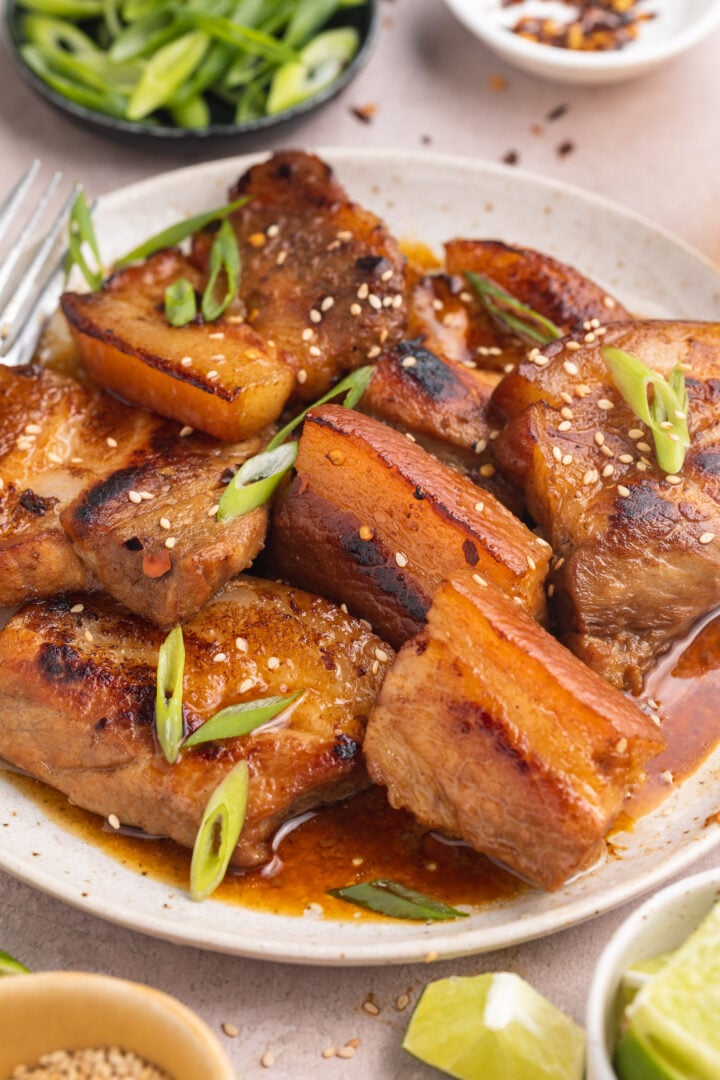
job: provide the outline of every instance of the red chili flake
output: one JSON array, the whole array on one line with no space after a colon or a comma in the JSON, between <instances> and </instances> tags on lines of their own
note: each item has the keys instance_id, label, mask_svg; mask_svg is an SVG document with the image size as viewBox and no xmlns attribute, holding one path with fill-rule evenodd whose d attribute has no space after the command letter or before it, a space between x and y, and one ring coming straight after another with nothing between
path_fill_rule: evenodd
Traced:
<instances>
[{"instance_id":1,"label":"red chili flake","mask_svg":"<svg viewBox=\"0 0 720 1080\"><path fill-rule=\"evenodd\" d=\"M566 115L570 108L570 104L562 103L552 109L547 113L545 118L547 122L553 122L561 118Z\"/></svg>"},{"instance_id":2,"label":"red chili flake","mask_svg":"<svg viewBox=\"0 0 720 1080\"><path fill-rule=\"evenodd\" d=\"M559 144L556 151L558 156L562 158L566 157L576 150L576 146L574 142L570 140L566 140Z\"/></svg>"},{"instance_id":3,"label":"red chili flake","mask_svg":"<svg viewBox=\"0 0 720 1080\"><path fill-rule=\"evenodd\" d=\"M432 137L428 134L424 134L420 136L420 140L423 145L431 145L432 141Z\"/></svg>"},{"instance_id":4,"label":"red chili flake","mask_svg":"<svg viewBox=\"0 0 720 1080\"><path fill-rule=\"evenodd\" d=\"M502 158L503 163L509 165L514 165L518 164L519 160L519 153L515 150L509 150Z\"/></svg>"},{"instance_id":5,"label":"red chili flake","mask_svg":"<svg viewBox=\"0 0 720 1080\"><path fill-rule=\"evenodd\" d=\"M172 569L172 565L169 551L164 548L157 554L149 554L144 556L142 566L144 575L152 579L160 578Z\"/></svg>"},{"instance_id":6,"label":"red chili flake","mask_svg":"<svg viewBox=\"0 0 720 1080\"><path fill-rule=\"evenodd\" d=\"M495 92L499 92L504 91L507 87L507 82L505 78L498 74L492 74L488 80L490 89Z\"/></svg>"},{"instance_id":7,"label":"red chili flake","mask_svg":"<svg viewBox=\"0 0 720 1080\"><path fill-rule=\"evenodd\" d=\"M353 115L361 122L367 124L371 123L378 110L378 106L375 104L370 103L360 106L352 106L350 110Z\"/></svg>"}]
</instances>

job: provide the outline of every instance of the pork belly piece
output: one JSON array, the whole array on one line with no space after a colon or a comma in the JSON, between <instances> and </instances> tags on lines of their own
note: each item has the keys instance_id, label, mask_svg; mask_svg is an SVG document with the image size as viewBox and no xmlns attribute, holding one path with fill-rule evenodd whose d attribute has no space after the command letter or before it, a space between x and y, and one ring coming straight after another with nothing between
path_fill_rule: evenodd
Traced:
<instances>
[{"instance_id":1,"label":"pork belly piece","mask_svg":"<svg viewBox=\"0 0 720 1080\"><path fill-rule=\"evenodd\" d=\"M233 521L218 523L209 513L233 470L264 444L261 438L228 445L197 434L182 438L177 424L124 405L101 391L87 389L69 377L37 368L0 368L0 607L65 591L102 587L131 608L162 624L175 622L196 612L220 585L249 565L263 545L267 519L264 507Z\"/></svg>"},{"instance_id":2,"label":"pork belly piece","mask_svg":"<svg viewBox=\"0 0 720 1080\"><path fill-rule=\"evenodd\" d=\"M306 692L286 713L288 724L184 751L171 767L162 755L154 737L154 707L158 650L164 635L157 627L130 616L106 597L81 597L81 604L58 600L27 606L15 615L0 634L0 756L61 791L84 808L191 846L210 794L239 760L246 759L251 773L247 819L232 862L239 867L253 867L268 859L271 836L283 820L307 809L350 795L368 783L360 749L366 721L385 670L375 655L381 645L389 659L392 651L357 621L317 597L265 581L240 577L183 628L186 651L183 703L186 727L193 731L217 711L233 703L302 690Z\"/></svg>"},{"instance_id":3,"label":"pork belly piece","mask_svg":"<svg viewBox=\"0 0 720 1080\"><path fill-rule=\"evenodd\" d=\"M501 376L495 371L476 370L432 352L417 340L402 342L378 361L368 388L359 405L361 410L406 433L410 433L424 448L444 462L471 478L474 483L490 491L519 517L524 506L516 491L497 471L492 461L491 446L501 425L491 414L491 395Z\"/></svg>"},{"instance_id":4,"label":"pork belly piece","mask_svg":"<svg viewBox=\"0 0 720 1080\"><path fill-rule=\"evenodd\" d=\"M301 437L296 465L297 476L275 510L271 542L271 564L273 571L295 583L345 603L353 613L363 616L393 645L402 643L422 626L435 589L444 578L463 572L477 573L506 591L535 618L544 615L544 582L551 550L495 499L394 430L366 416L340 406L328 405L309 411Z\"/></svg>"},{"instance_id":5,"label":"pork belly piece","mask_svg":"<svg viewBox=\"0 0 720 1080\"><path fill-rule=\"evenodd\" d=\"M720 398L720 326L700 323L640 322L612 325L602 337L571 352L565 342L547 347L535 363L524 364L498 386L494 400L512 420L494 444L499 467L523 490L532 516L543 528L558 558L553 577L558 628L565 643L592 667L616 685L639 690L644 673L672 640L685 634L696 619L720 603L720 437L718 402ZM618 395L599 351L602 343L622 348L665 376L679 363L688 365L690 447L680 474L668 478L657 466L652 436Z\"/></svg>"},{"instance_id":6,"label":"pork belly piece","mask_svg":"<svg viewBox=\"0 0 720 1080\"><path fill-rule=\"evenodd\" d=\"M555 890L593 858L619 811L630 786L640 779L645 762L665 746L659 730L634 704L598 677L498 591L466 579L443 582L435 594L426 631L404 645L384 682L366 731L365 754L372 779L387 786L390 804L410 810L422 824L463 839L546 890Z\"/></svg>"},{"instance_id":7,"label":"pork belly piece","mask_svg":"<svg viewBox=\"0 0 720 1080\"><path fill-rule=\"evenodd\" d=\"M328 165L313 155L291 151L279 153L247 171L229 193L232 201L246 195L250 201L231 216L241 247L243 269L239 295L245 306L248 324L264 339L274 341L295 376L297 396L310 402L325 392L340 375L372 360L402 337L406 322L405 259L381 219L351 201ZM198 265L204 265L211 235L199 234L193 253Z\"/></svg>"},{"instance_id":8,"label":"pork belly piece","mask_svg":"<svg viewBox=\"0 0 720 1080\"><path fill-rule=\"evenodd\" d=\"M60 304L71 327L82 362L97 383L125 399L225 440L235 441L253 435L281 414L295 379L273 345L245 324L233 308L211 325L196 321L179 328L169 325L164 310L165 288L180 278L187 278L197 290L203 290L204 278L178 250L172 249L159 252L143 263L112 275L99 291L81 294L65 293Z\"/></svg>"},{"instance_id":9,"label":"pork belly piece","mask_svg":"<svg viewBox=\"0 0 720 1080\"><path fill-rule=\"evenodd\" d=\"M597 318L603 324L632 318L631 314L613 297L573 267L532 249L511 245L495 240L476 240L456 239L445 244L446 266L450 274L461 275L467 271L473 271L489 278L497 285L540 314L549 319L564 333L592 328L583 324Z\"/></svg>"}]
</instances>

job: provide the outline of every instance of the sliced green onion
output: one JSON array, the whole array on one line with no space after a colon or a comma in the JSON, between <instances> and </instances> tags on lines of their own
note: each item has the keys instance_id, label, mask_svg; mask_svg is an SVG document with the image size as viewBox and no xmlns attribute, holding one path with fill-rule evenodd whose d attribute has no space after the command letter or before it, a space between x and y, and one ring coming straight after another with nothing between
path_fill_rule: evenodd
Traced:
<instances>
[{"instance_id":1,"label":"sliced green onion","mask_svg":"<svg viewBox=\"0 0 720 1080\"><path fill-rule=\"evenodd\" d=\"M166 288L164 298L164 306L166 318L169 324L175 327L182 327L192 321L197 316L197 307L195 289L187 278L180 277Z\"/></svg>"},{"instance_id":2,"label":"sliced green onion","mask_svg":"<svg viewBox=\"0 0 720 1080\"><path fill-rule=\"evenodd\" d=\"M103 280L102 264L98 244L84 191L79 189L72 206L69 217L68 236L68 254L65 266L68 275L73 266L78 266L91 290L96 290L101 287ZM88 247L95 261L95 268L91 267L83 251L84 244Z\"/></svg>"},{"instance_id":3,"label":"sliced green onion","mask_svg":"<svg viewBox=\"0 0 720 1080\"><path fill-rule=\"evenodd\" d=\"M271 450L267 450L249 459L244 463L224 490L218 505L217 521L226 521L246 514L268 501L283 478L293 466L297 454L298 442L292 442Z\"/></svg>"},{"instance_id":4,"label":"sliced green onion","mask_svg":"<svg viewBox=\"0 0 720 1080\"><path fill-rule=\"evenodd\" d=\"M237 294L241 269L240 254L236 234L229 222L225 219L215 237L210 251L209 262L210 276L202 297L201 307L203 316L206 322L215 321L222 315ZM219 275L224 272L226 280L226 290L221 300L215 297Z\"/></svg>"},{"instance_id":5,"label":"sliced green onion","mask_svg":"<svg viewBox=\"0 0 720 1080\"><path fill-rule=\"evenodd\" d=\"M270 451L281 445L290 433L303 421L310 410L323 404L344 393L343 406L350 409L354 408L366 391L374 371L373 365L366 365L357 369L338 382L327 392L290 421L273 437L267 445L266 450Z\"/></svg>"},{"instance_id":6,"label":"sliced green onion","mask_svg":"<svg viewBox=\"0 0 720 1080\"><path fill-rule=\"evenodd\" d=\"M116 269L121 269L135 262L145 259L160 250L178 245L198 231L214 222L225 218L248 201L248 197L242 197L221 207L185 219L161 231L142 243L114 263Z\"/></svg>"},{"instance_id":7,"label":"sliced green onion","mask_svg":"<svg viewBox=\"0 0 720 1080\"><path fill-rule=\"evenodd\" d=\"M604 361L620 394L633 411L652 431L658 465L665 473L674 474L681 470L686 451L690 444L688 424L688 399L684 373L680 366L673 367L667 380L663 376L647 367L643 362L633 355L610 345L601 349ZM649 386L653 389L652 400L648 394Z\"/></svg>"},{"instance_id":8,"label":"sliced green onion","mask_svg":"<svg viewBox=\"0 0 720 1080\"><path fill-rule=\"evenodd\" d=\"M289 62L297 59L297 53L270 35L262 31L238 24L229 19L200 12L189 12L187 14L187 21L213 37L237 48L252 50L257 55L274 61Z\"/></svg>"},{"instance_id":9,"label":"sliced green onion","mask_svg":"<svg viewBox=\"0 0 720 1080\"><path fill-rule=\"evenodd\" d=\"M357 31L350 26L327 31L315 37L302 51L298 59L282 65L274 73L267 100L266 110L269 115L275 115L302 103L320 92L335 82L343 69L358 51L360 37Z\"/></svg>"},{"instance_id":10,"label":"sliced green onion","mask_svg":"<svg viewBox=\"0 0 720 1080\"><path fill-rule=\"evenodd\" d=\"M156 734L163 753L169 763L174 763L177 759L183 734L182 696L185 652L182 627L178 625L171 630L160 648L158 659L155 716Z\"/></svg>"},{"instance_id":11,"label":"sliced green onion","mask_svg":"<svg viewBox=\"0 0 720 1080\"><path fill-rule=\"evenodd\" d=\"M328 891L331 896L381 914L396 918L416 920L446 920L467 917L468 914L393 881L385 879L375 879L373 881Z\"/></svg>"},{"instance_id":12,"label":"sliced green onion","mask_svg":"<svg viewBox=\"0 0 720 1080\"><path fill-rule=\"evenodd\" d=\"M340 6L340 0L297 0L291 19L283 36L283 40L287 46L302 48L330 20Z\"/></svg>"},{"instance_id":13,"label":"sliced green onion","mask_svg":"<svg viewBox=\"0 0 720 1080\"><path fill-rule=\"evenodd\" d=\"M192 899L202 901L212 894L222 882L243 827L248 798L249 774L247 762L243 760L230 771L213 793L205 809L195 842L192 856L190 876L190 888Z\"/></svg>"},{"instance_id":14,"label":"sliced green onion","mask_svg":"<svg viewBox=\"0 0 720 1080\"><path fill-rule=\"evenodd\" d=\"M123 28L113 41L108 53L110 59L116 61L124 61L150 55L178 36L177 26L172 17L172 13L166 10L154 10L144 17Z\"/></svg>"},{"instance_id":15,"label":"sliced green onion","mask_svg":"<svg viewBox=\"0 0 720 1080\"><path fill-rule=\"evenodd\" d=\"M19 961L6 952L0 949L0 977L5 976L23 974L28 973L29 969Z\"/></svg>"},{"instance_id":16,"label":"sliced green onion","mask_svg":"<svg viewBox=\"0 0 720 1080\"><path fill-rule=\"evenodd\" d=\"M208 35L201 31L192 31L165 45L152 54L130 98L127 109L127 118L132 121L141 120L156 109L166 104L189 77L201 61L208 49L210 42Z\"/></svg>"},{"instance_id":17,"label":"sliced green onion","mask_svg":"<svg viewBox=\"0 0 720 1080\"><path fill-rule=\"evenodd\" d=\"M539 345L547 344L562 337L563 333L554 323L497 286L484 276L467 270L464 276L475 291L488 312L515 333L533 343Z\"/></svg>"},{"instance_id":18,"label":"sliced green onion","mask_svg":"<svg viewBox=\"0 0 720 1080\"><path fill-rule=\"evenodd\" d=\"M210 741L216 741L248 734L270 721L301 695L305 691L301 690L287 696L274 696L236 704L219 711L194 732L184 743L184 747L191 747Z\"/></svg>"},{"instance_id":19,"label":"sliced green onion","mask_svg":"<svg viewBox=\"0 0 720 1080\"><path fill-rule=\"evenodd\" d=\"M17 0L20 7L50 15L71 19L83 20L103 15L104 0Z\"/></svg>"}]
</instances>

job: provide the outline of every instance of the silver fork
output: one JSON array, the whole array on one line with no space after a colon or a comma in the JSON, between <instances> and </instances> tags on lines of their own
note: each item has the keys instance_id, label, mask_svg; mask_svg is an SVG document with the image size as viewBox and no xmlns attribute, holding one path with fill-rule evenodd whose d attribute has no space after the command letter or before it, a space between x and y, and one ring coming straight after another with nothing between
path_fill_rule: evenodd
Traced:
<instances>
[{"instance_id":1,"label":"silver fork","mask_svg":"<svg viewBox=\"0 0 720 1080\"><path fill-rule=\"evenodd\" d=\"M26 205L32 198L33 183L42 163L36 159L21 176L0 206L0 243L10 233L10 242L0 264L0 360L5 364L14 366L27 362L31 359L45 319L57 302L62 286L65 245L59 241L78 188L73 189L57 213L42 232L41 223L62 178L62 173L56 171L27 212Z\"/></svg>"}]
</instances>

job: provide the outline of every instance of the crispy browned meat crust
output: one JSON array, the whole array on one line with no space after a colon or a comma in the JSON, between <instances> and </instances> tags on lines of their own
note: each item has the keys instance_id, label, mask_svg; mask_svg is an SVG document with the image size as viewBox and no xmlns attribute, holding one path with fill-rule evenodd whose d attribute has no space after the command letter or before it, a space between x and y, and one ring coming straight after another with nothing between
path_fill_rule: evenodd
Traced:
<instances>
[{"instance_id":1,"label":"crispy browned meat crust","mask_svg":"<svg viewBox=\"0 0 720 1080\"><path fill-rule=\"evenodd\" d=\"M558 558L554 573L557 625L563 640L586 662L617 685L637 688L656 657L700 616L720 603L720 439L717 417L720 394L720 327L708 323L638 322L611 326L601 338L571 353L562 343L544 349L548 362L526 363L499 384L494 401L512 420L495 444L499 466L523 489L532 516L543 526ZM657 465L652 437L618 395L599 351L603 342L626 350L666 376L677 362L687 364L691 445L677 483L669 482Z\"/></svg>"},{"instance_id":2,"label":"crispy browned meat crust","mask_svg":"<svg viewBox=\"0 0 720 1080\"><path fill-rule=\"evenodd\" d=\"M223 491L227 479L244 459L261 448L260 438L228 445L198 434L181 437L178 425L143 411L127 407L100 391L86 389L71 378L37 368L17 369L0 368L0 606L65 591L102 587L135 611L159 623L170 624L194 614L223 583L249 565L263 545L267 516L264 507L231 522L219 523L208 513Z\"/></svg>"},{"instance_id":3,"label":"crispy browned meat crust","mask_svg":"<svg viewBox=\"0 0 720 1080\"><path fill-rule=\"evenodd\" d=\"M188 750L170 767L162 756L153 737L157 654L164 634L152 625L129 615L107 598L81 597L82 611L71 611L71 599L27 606L14 616L0 635L0 755L61 791L80 806L191 846L210 794L239 759L248 761L251 778L247 818L233 861L238 866L250 867L266 861L270 839L282 820L307 809L351 794L368 784L360 750L367 718L387 665L377 663L375 650L384 644L358 622L317 597L265 581L240 577L184 627L185 647L184 718L192 731L217 711L235 702L306 690L292 710L289 726Z\"/></svg>"},{"instance_id":4,"label":"crispy browned meat crust","mask_svg":"<svg viewBox=\"0 0 720 1080\"><path fill-rule=\"evenodd\" d=\"M342 374L377 357L384 346L390 347L402 337L406 323L405 261L396 242L380 219L351 201L328 165L312 155L296 151L281 152L246 172L229 193L232 200L248 195L250 201L231 218L240 242L243 267L240 290L249 325L265 339L273 340L297 377L296 392L303 400L314 401ZM204 265L211 236L200 234L193 250L198 265Z\"/></svg>"},{"instance_id":5,"label":"crispy browned meat crust","mask_svg":"<svg viewBox=\"0 0 720 1080\"><path fill-rule=\"evenodd\" d=\"M378 632L395 644L402 643L421 626L435 590L443 578L463 572L478 573L508 592L533 615L541 618L545 610L544 581L551 550L495 499L386 425L340 406L327 405L309 412L302 434L297 461L297 475L275 512L271 546L272 569L294 582L347 604L351 611L368 619Z\"/></svg>"},{"instance_id":6,"label":"crispy browned meat crust","mask_svg":"<svg viewBox=\"0 0 720 1080\"><path fill-rule=\"evenodd\" d=\"M387 786L391 805L411 810L422 824L464 839L543 888L556 889L591 858L620 810L629 786L637 780L646 761L665 746L656 726L630 701L599 678L497 590L466 580L445 581L436 592L425 632L405 644L386 678L368 726L364 750L372 779Z\"/></svg>"},{"instance_id":7,"label":"crispy browned meat crust","mask_svg":"<svg viewBox=\"0 0 720 1080\"><path fill-rule=\"evenodd\" d=\"M65 293L60 304L70 324L82 362L98 384L127 400L226 440L234 441L253 435L280 415L293 387L294 378L274 346L247 325L233 308L215 323L204 325L197 321L181 327L169 326L164 309L165 288L180 278L187 278L198 291L203 287L203 277L178 250L164 250L137 266L115 273L97 293Z\"/></svg>"}]
</instances>

